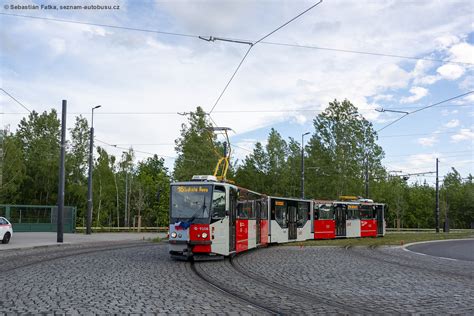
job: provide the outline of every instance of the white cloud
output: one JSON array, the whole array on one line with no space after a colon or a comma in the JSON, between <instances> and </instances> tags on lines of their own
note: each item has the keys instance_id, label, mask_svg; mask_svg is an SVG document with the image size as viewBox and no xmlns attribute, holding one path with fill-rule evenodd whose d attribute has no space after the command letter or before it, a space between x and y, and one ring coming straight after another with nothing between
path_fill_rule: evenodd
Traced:
<instances>
[{"instance_id":1,"label":"white cloud","mask_svg":"<svg viewBox=\"0 0 474 316\"><path fill-rule=\"evenodd\" d=\"M51 53L55 56L57 56L63 54L66 50L66 41L60 38L54 38L49 41L49 45L51 49Z\"/></svg>"},{"instance_id":2,"label":"white cloud","mask_svg":"<svg viewBox=\"0 0 474 316\"><path fill-rule=\"evenodd\" d=\"M455 45L450 48L449 51L451 55L451 59L454 61L470 63L474 63L474 45L469 44L469 43L464 42Z\"/></svg>"},{"instance_id":3,"label":"white cloud","mask_svg":"<svg viewBox=\"0 0 474 316\"><path fill-rule=\"evenodd\" d=\"M457 110L453 110L451 111L447 109L443 109L441 112L442 117L443 116L445 116L457 114L460 112Z\"/></svg>"},{"instance_id":4,"label":"white cloud","mask_svg":"<svg viewBox=\"0 0 474 316\"><path fill-rule=\"evenodd\" d=\"M89 112L91 104L103 104L103 112L180 112L192 110L199 105L209 110L243 55L247 47L237 44L218 42L210 43L196 39L35 20L5 18L1 29L2 43L9 43L9 47L3 51L5 62L1 67L4 74L19 73L14 76L2 76L2 86L11 91L24 103L38 110L59 106L59 99L67 97L70 112ZM417 62L414 73L406 70L407 61L400 59L259 44L254 47L216 108L213 117L219 125L232 127L238 135L281 122L307 122L319 112L223 113L218 111L323 109L333 98L351 100L365 117L374 122L381 122L391 116L374 111L377 102L397 100L413 79L416 86L435 83L442 75L431 75L435 66L428 62ZM431 2L365 1L357 2L331 1L320 6L271 36L270 41L417 56L429 56L435 48L430 44L441 34L467 34L471 26L470 3ZM134 12L92 13L70 18L106 24L148 28L181 33L248 38L254 39L274 29L308 6L307 2L263 2L201 1L197 2L169 1L150 6L144 1ZM131 143L173 143L185 118L177 115L104 115L95 116L97 137L110 142ZM459 37L438 38L439 46L450 48L460 44ZM160 154L174 156L174 145L157 149ZM61 53L60 63L48 59L51 48ZM461 46L448 53L461 57L465 49ZM10 117L6 121L15 126L19 119Z\"/></svg>"},{"instance_id":5,"label":"white cloud","mask_svg":"<svg viewBox=\"0 0 474 316\"><path fill-rule=\"evenodd\" d=\"M460 125L460 121L458 119L454 119L450 121L444 125L447 128L454 128Z\"/></svg>"},{"instance_id":6,"label":"white cloud","mask_svg":"<svg viewBox=\"0 0 474 316\"><path fill-rule=\"evenodd\" d=\"M410 90L411 96L401 98L400 104L401 103L412 103L419 100L424 97L428 94L428 90L426 88L420 87L412 87Z\"/></svg>"},{"instance_id":7,"label":"white cloud","mask_svg":"<svg viewBox=\"0 0 474 316\"><path fill-rule=\"evenodd\" d=\"M445 64L437 69L437 72L444 78L448 80L455 80L459 78L464 74L465 70L464 68L456 64Z\"/></svg>"},{"instance_id":8,"label":"white cloud","mask_svg":"<svg viewBox=\"0 0 474 316\"><path fill-rule=\"evenodd\" d=\"M468 129L461 129L458 133L450 137L454 143L456 143L467 140L474 140L474 133L472 130Z\"/></svg>"},{"instance_id":9,"label":"white cloud","mask_svg":"<svg viewBox=\"0 0 474 316\"><path fill-rule=\"evenodd\" d=\"M381 94L377 95L373 97L374 101L392 101L394 98L395 97L391 94Z\"/></svg>"},{"instance_id":10,"label":"white cloud","mask_svg":"<svg viewBox=\"0 0 474 316\"><path fill-rule=\"evenodd\" d=\"M454 35L448 34L436 38L435 41L435 42L438 46L441 49L445 49L459 42L460 41L459 37L458 37Z\"/></svg>"},{"instance_id":11,"label":"white cloud","mask_svg":"<svg viewBox=\"0 0 474 316\"><path fill-rule=\"evenodd\" d=\"M431 135L433 136L420 138L416 142L424 147L431 147L437 142L437 138L435 135Z\"/></svg>"}]
</instances>

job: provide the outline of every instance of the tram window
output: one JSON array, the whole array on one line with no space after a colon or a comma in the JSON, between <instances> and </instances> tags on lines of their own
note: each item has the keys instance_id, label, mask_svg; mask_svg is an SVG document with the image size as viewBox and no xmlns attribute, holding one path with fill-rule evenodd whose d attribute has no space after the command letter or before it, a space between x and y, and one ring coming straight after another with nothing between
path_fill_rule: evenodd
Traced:
<instances>
[{"instance_id":1,"label":"tram window","mask_svg":"<svg viewBox=\"0 0 474 316\"><path fill-rule=\"evenodd\" d=\"M297 226L299 227L303 227L308 219L309 203L303 202L298 202L297 219Z\"/></svg>"},{"instance_id":2,"label":"tram window","mask_svg":"<svg viewBox=\"0 0 474 316\"><path fill-rule=\"evenodd\" d=\"M215 186L213 192L212 213L212 218L215 219L225 218L226 200L226 195L225 188L220 186Z\"/></svg>"},{"instance_id":3,"label":"tram window","mask_svg":"<svg viewBox=\"0 0 474 316\"><path fill-rule=\"evenodd\" d=\"M275 218L278 223L282 228L286 228L288 227L287 222L287 210L286 206L275 206Z\"/></svg>"},{"instance_id":4,"label":"tram window","mask_svg":"<svg viewBox=\"0 0 474 316\"><path fill-rule=\"evenodd\" d=\"M360 211L359 209L360 214L360 218L363 219L371 219L375 217L374 210L373 211L372 207L361 207Z\"/></svg>"},{"instance_id":5,"label":"tram window","mask_svg":"<svg viewBox=\"0 0 474 316\"><path fill-rule=\"evenodd\" d=\"M358 219L360 218L359 215L359 211L356 209L348 209L347 212L347 219L354 220L354 219Z\"/></svg>"},{"instance_id":6,"label":"tram window","mask_svg":"<svg viewBox=\"0 0 474 316\"><path fill-rule=\"evenodd\" d=\"M313 216L314 220L318 220L319 218L318 206L315 204L313 208Z\"/></svg>"},{"instance_id":7,"label":"tram window","mask_svg":"<svg viewBox=\"0 0 474 316\"><path fill-rule=\"evenodd\" d=\"M267 219L267 203L265 199L262 199L261 202L261 219Z\"/></svg>"},{"instance_id":8,"label":"tram window","mask_svg":"<svg viewBox=\"0 0 474 316\"><path fill-rule=\"evenodd\" d=\"M251 219L255 219L256 216L255 211L255 202L253 201L246 203L246 207L248 211L248 218Z\"/></svg>"},{"instance_id":9,"label":"tram window","mask_svg":"<svg viewBox=\"0 0 474 316\"><path fill-rule=\"evenodd\" d=\"M247 212L248 210L245 205L247 203L243 202L238 202L237 211L237 215L239 219L246 219L248 218L248 214Z\"/></svg>"},{"instance_id":10,"label":"tram window","mask_svg":"<svg viewBox=\"0 0 474 316\"><path fill-rule=\"evenodd\" d=\"M325 220L330 220L334 219L334 210L332 206L330 205L320 205L319 210L319 214L318 219Z\"/></svg>"}]
</instances>

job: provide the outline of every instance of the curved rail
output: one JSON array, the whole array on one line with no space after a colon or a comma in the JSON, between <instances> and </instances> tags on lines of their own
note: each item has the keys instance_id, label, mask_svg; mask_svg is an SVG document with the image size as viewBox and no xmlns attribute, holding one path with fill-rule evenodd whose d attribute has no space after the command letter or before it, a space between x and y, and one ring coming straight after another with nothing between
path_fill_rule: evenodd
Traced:
<instances>
[{"instance_id":1,"label":"curved rail","mask_svg":"<svg viewBox=\"0 0 474 316\"><path fill-rule=\"evenodd\" d=\"M216 282L209 278L203 273L197 269L194 261L191 261L191 269L199 278L205 282L212 288L218 291L235 300L237 300L255 309L268 314L273 315L281 315L281 312L267 307L263 305L256 301L249 299L243 295L230 290L220 285Z\"/></svg>"},{"instance_id":2,"label":"curved rail","mask_svg":"<svg viewBox=\"0 0 474 316\"><path fill-rule=\"evenodd\" d=\"M339 309L344 313L356 314L367 313L369 314L376 313L374 310L365 308L361 306L354 307L350 305L329 300L327 296L320 296L313 293L309 293L302 290L293 288L274 281L269 280L263 277L247 271L232 257L230 260L231 266L240 273L252 279L262 283L272 288L277 289L286 293L290 293L297 297L306 299L308 304L311 304L311 302L315 302L319 304L333 307ZM241 255L248 254L245 253Z\"/></svg>"},{"instance_id":3,"label":"curved rail","mask_svg":"<svg viewBox=\"0 0 474 316\"><path fill-rule=\"evenodd\" d=\"M400 266L414 270L444 275L449 277L456 278L468 279L473 280L474 276L470 275L448 271L442 269L436 270L438 269L433 269L426 266L419 266L408 263L405 263L389 259L390 257L389 255L377 250L378 246L370 246L369 249L386 258L383 258L366 255L362 253L357 251L352 247L346 247L346 250L348 250L357 257L369 260Z\"/></svg>"},{"instance_id":4,"label":"curved rail","mask_svg":"<svg viewBox=\"0 0 474 316\"><path fill-rule=\"evenodd\" d=\"M47 258L42 257L36 253L35 254L14 256L13 258L7 258L6 262L0 262L0 273L9 272L43 263L80 255L106 251L110 251L131 248L155 246L157 244L138 242L128 242L124 243L103 244L91 247L85 246L81 248L66 249L62 251L56 255L51 256L50 252L43 255ZM14 264L16 258L23 261L28 261L22 264L10 266L10 267L4 263L9 263Z\"/></svg>"}]
</instances>

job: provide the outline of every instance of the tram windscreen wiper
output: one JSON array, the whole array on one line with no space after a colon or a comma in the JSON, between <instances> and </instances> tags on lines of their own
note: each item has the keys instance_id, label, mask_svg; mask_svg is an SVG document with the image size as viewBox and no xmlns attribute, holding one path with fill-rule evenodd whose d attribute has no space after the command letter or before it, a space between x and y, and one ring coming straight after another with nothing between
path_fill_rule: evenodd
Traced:
<instances>
[{"instance_id":1,"label":"tram windscreen wiper","mask_svg":"<svg viewBox=\"0 0 474 316\"><path fill-rule=\"evenodd\" d=\"M192 223L199 213L200 214L204 214L204 212L207 208L206 203L206 197L204 197L203 204L202 208L199 208L193 215L188 222L191 223Z\"/></svg>"}]
</instances>

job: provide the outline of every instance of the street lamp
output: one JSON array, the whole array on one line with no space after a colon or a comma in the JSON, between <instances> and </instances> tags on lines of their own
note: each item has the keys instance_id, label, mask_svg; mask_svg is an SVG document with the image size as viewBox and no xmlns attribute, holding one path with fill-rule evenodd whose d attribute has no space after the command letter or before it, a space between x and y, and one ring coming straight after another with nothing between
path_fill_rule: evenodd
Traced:
<instances>
[{"instance_id":1,"label":"street lamp","mask_svg":"<svg viewBox=\"0 0 474 316\"><path fill-rule=\"evenodd\" d=\"M86 230L86 234L91 234L92 216L93 205L92 196L92 179L93 157L93 149L94 133L93 122L94 110L100 108L101 104L92 108L91 122L90 135L89 160L88 184L88 188L87 211L87 217Z\"/></svg>"},{"instance_id":2,"label":"street lamp","mask_svg":"<svg viewBox=\"0 0 474 316\"><path fill-rule=\"evenodd\" d=\"M301 151L301 198L304 199L304 136L305 136L311 133L309 132L307 132L303 134L302 133Z\"/></svg>"}]
</instances>

